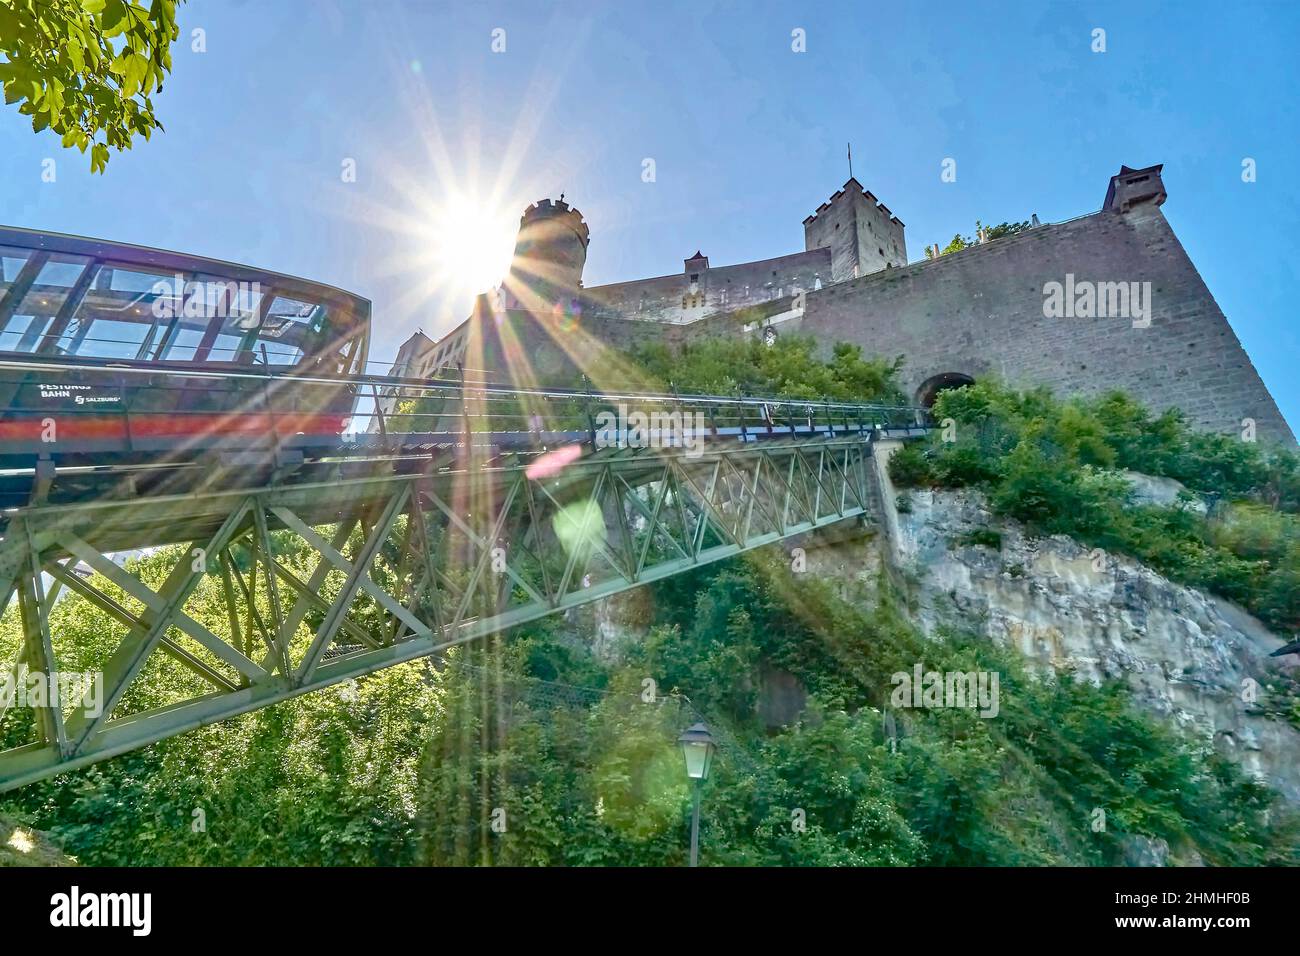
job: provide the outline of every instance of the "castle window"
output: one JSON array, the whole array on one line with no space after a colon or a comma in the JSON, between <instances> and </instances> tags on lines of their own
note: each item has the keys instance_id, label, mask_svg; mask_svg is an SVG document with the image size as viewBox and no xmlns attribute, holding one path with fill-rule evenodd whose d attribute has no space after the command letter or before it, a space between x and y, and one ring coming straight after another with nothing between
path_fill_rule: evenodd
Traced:
<instances>
[{"instance_id":1,"label":"castle window","mask_svg":"<svg viewBox=\"0 0 1300 956\"><path fill-rule=\"evenodd\" d=\"M692 274L690 277L691 282L697 282L699 278L699 274Z\"/></svg>"}]
</instances>

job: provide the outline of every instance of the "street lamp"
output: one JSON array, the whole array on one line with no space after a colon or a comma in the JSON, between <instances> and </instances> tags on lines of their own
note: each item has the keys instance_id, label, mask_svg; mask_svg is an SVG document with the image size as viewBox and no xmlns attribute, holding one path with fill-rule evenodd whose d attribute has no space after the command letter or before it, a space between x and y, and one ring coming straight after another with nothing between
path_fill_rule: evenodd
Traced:
<instances>
[{"instance_id":1,"label":"street lamp","mask_svg":"<svg viewBox=\"0 0 1300 956\"><path fill-rule=\"evenodd\" d=\"M707 778L716 746L713 738L705 724L699 721L689 728L679 737L678 742L683 751L688 777L694 781L693 810L691 834L690 867L698 866L699 817L702 783Z\"/></svg>"}]
</instances>

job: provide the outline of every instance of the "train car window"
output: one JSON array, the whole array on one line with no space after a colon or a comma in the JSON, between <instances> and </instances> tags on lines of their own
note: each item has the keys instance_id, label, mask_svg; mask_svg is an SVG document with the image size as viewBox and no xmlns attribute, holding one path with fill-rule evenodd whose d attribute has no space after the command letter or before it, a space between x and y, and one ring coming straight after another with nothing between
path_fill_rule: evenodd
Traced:
<instances>
[{"instance_id":1,"label":"train car window","mask_svg":"<svg viewBox=\"0 0 1300 956\"><path fill-rule=\"evenodd\" d=\"M324 306L283 296L275 296L258 333L257 345L258 361L273 365L290 365L298 363L306 353L310 351L318 332L325 322L327 310Z\"/></svg>"},{"instance_id":2,"label":"train car window","mask_svg":"<svg viewBox=\"0 0 1300 956\"><path fill-rule=\"evenodd\" d=\"M30 240L6 236L7 245L0 245L0 351L111 360L117 362L213 363L217 365L293 367L318 375L363 371L369 330L369 302L324 290L308 282L239 269L242 280L199 271L210 267L222 272L221 263L157 251L147 266L114 262L111 242L96 244L94 254L80 255L83 246L60 245L32 232ZM127 384L133 400L174 408L179 413L217 411L243 399L244 390L224 381L217 386L166 398L160 393L139 399Z\"/></svg>"},{"instance_id":3,"label":"train car window","mask_svg":"<svg viewBox=\"0 0 1300 956\"><path fill-rule=\"evenodd\" d=\"M27 250L4 247L0 247L0 296L9 289L18 276L29 255Z\"/></svg>"},{"instance_id":4,"label":"train car window","mask_svg":"<svg viewBox=\"0 0 1300 956\"><path fill-rule=\"evenodd\" d=\"M15 304L0 334L0 350L29 353L35 351L43 335L63 307L70 293L91 260L87 257L59 254L51 254L40 268L21 300ZM12 290L15 295L22 293L20 288Z\"/></svg>"},{"instance_id":5,"label":"train car window","mask_svg":"<svg viewBox=\"0 0 1300 956\"><path fill-rule=\"evenodd\" d=\"M197 357L214 322L217 326L206 358L215 361L232 361L243 336L256 325L261 297L260 289L256 283L243 283L208 275L198 275L187 280L176 298L172 316L160 338L157 353L159 358L168 361L192 361Z\"/></svg>"},{"instance_id":6,"label":"train car window","mask_svg":"<svg viewBox=\"0 0 1300 956\"><path fill-rule=\"evenodd\" d=\"M365 337L365 329L349 334L333 333L328 327L316 336L310 350L310 358L309 365L314 372L325 374L346 374L358 370ZM340 323L346 332L348 326L344 323Z\"/></svg>"},{"instance_id":7,"label":"train car window","mask_svg":"<svg viewBox=\"0 0 1300 956\"><path fill-rule=\"evenodd\" d=\"M48 322L48 318L39 321L32 315L13 315L0 330L0 351L7 352L13 352L20 351L19 345L26 336L31 326L36 323L34 334L39 336Z\"/></svg>"},{"instance_id":8,"label":"train car window","mask_svg":"<svg viewBox=\"0 0 1300 956\"><path fill-rule=\"evenodd\" d=\"M141 271L133 267L116 266L110 263L99 267L93 285L96 290L126 293L148 294L152 297L174 294L176 283L174 274L150 271Z\"/></svg>"},{"instance_id":9,"label":"train car window","mask_svg":"<svg viewBox=\"0 0 1300 956\"><path fill-rule=\"evenodd\" d=\"M134 359L168 313L172 305L176 282L174 275L123 267L108 263L98 267L70 323L65 327L54 349L64 354L101 358Z\"/></svg>"},{"instance_id":10,"label":"train car window","mask_svg":"<svg viewBox=\"0 0 1300 956\"><path fill-rule=\"evenodd\" d=\"M204 329L193 325L188 321L183 319L165 344L160 343L160 350L159 358L168 361L192 361L202 340Z\"/></svg>"},{"instance_id":11,"label":"train car window","mask_svg":"<svg viewBox=\"0 0 1300 956\"><path fill-rule=\"evenodd\" d=\"M80 277L85 267L90 261L88 257L65 255L52 255L38 275L35 284L36 289L44 287L62 289L71 288Z\"/></svg>"}]
</instances>

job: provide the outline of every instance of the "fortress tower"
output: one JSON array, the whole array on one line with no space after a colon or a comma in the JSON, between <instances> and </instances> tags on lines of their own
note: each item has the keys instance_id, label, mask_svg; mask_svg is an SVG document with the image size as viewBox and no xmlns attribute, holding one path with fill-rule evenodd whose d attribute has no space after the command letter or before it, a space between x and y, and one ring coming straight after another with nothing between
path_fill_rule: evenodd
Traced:
<instances>
[{"instance_id":1,"label":"fortress tower","mask_svg":"<svg viewBox=\"0 0 1300 956\"><path fill-rule=\"evenodd\" d=\"M823 248L831 250L832 261L831 282L839 282L863 276L891 267L907 266L904 224L855 179L851 178L841 189L804 221L806 251Z\"/></svg>"},{"instance_id":2,"label":"fortress tower","mask_svg":"<svg viewBox=\"0 0 1300 956\"><path fill-rule=\"evenodd\" d=\"M1141 169L1133 169L1123 164L1119 173L1111 178L1102 209L1106 211L1125 213L1145 204L1156 206L1163 204L1167 197L1161 175L1163 163Z\"/></svg>"},{"instance_id":3,"label":"fortress tower","mask_svg":"<svg viewBox=\"0 0 1300 956\"><path fill-rule=\"evenodd\" d=\"M589 230L580 212L566 203L561 195L560 200L542 199L525 210L521 218L507 288L511 308L537 308L575 294L582 285L582 276L589 240Z\"/></svg>"}]
</instances>

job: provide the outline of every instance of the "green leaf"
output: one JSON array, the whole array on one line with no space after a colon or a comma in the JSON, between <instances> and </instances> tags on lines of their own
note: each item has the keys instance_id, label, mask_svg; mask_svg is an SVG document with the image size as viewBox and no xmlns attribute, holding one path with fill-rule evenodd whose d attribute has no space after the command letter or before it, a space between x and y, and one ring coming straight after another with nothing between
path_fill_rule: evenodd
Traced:
<instances>
[{"instance_id":1,"label":"green leaf","mask_svg":"<svg viewBox=\"0 0 1300 956\"><path fill-rule=\"evenodd\" d=\"M99 15L100 29L104 37L111 38L121 34L129 24L126 7L124 0L105 0L103 12Z\"/></svg>"},{"instance_id":2,"label":"green leaf","mask_svg":"<svg viewBox=\"0 0 1300 956\"><path fill-rule=\"evenodd\" d=\"M74 39L70 39L65 48L69 59L77 73L83 73L86 67L83 47Z\"/></svg>"},{"instance_id":3,"label":"green leaf","mask_svg":"<svg viewBox=\"0 0 1300 956\"><path fill-rule=\"evenodd\" d=\"M149 61L144 57L138 54L130 54L126 60L123 81L123 95L129 98L134 96L140 89L149 70Z\"/></svg>"}]
</instances>

